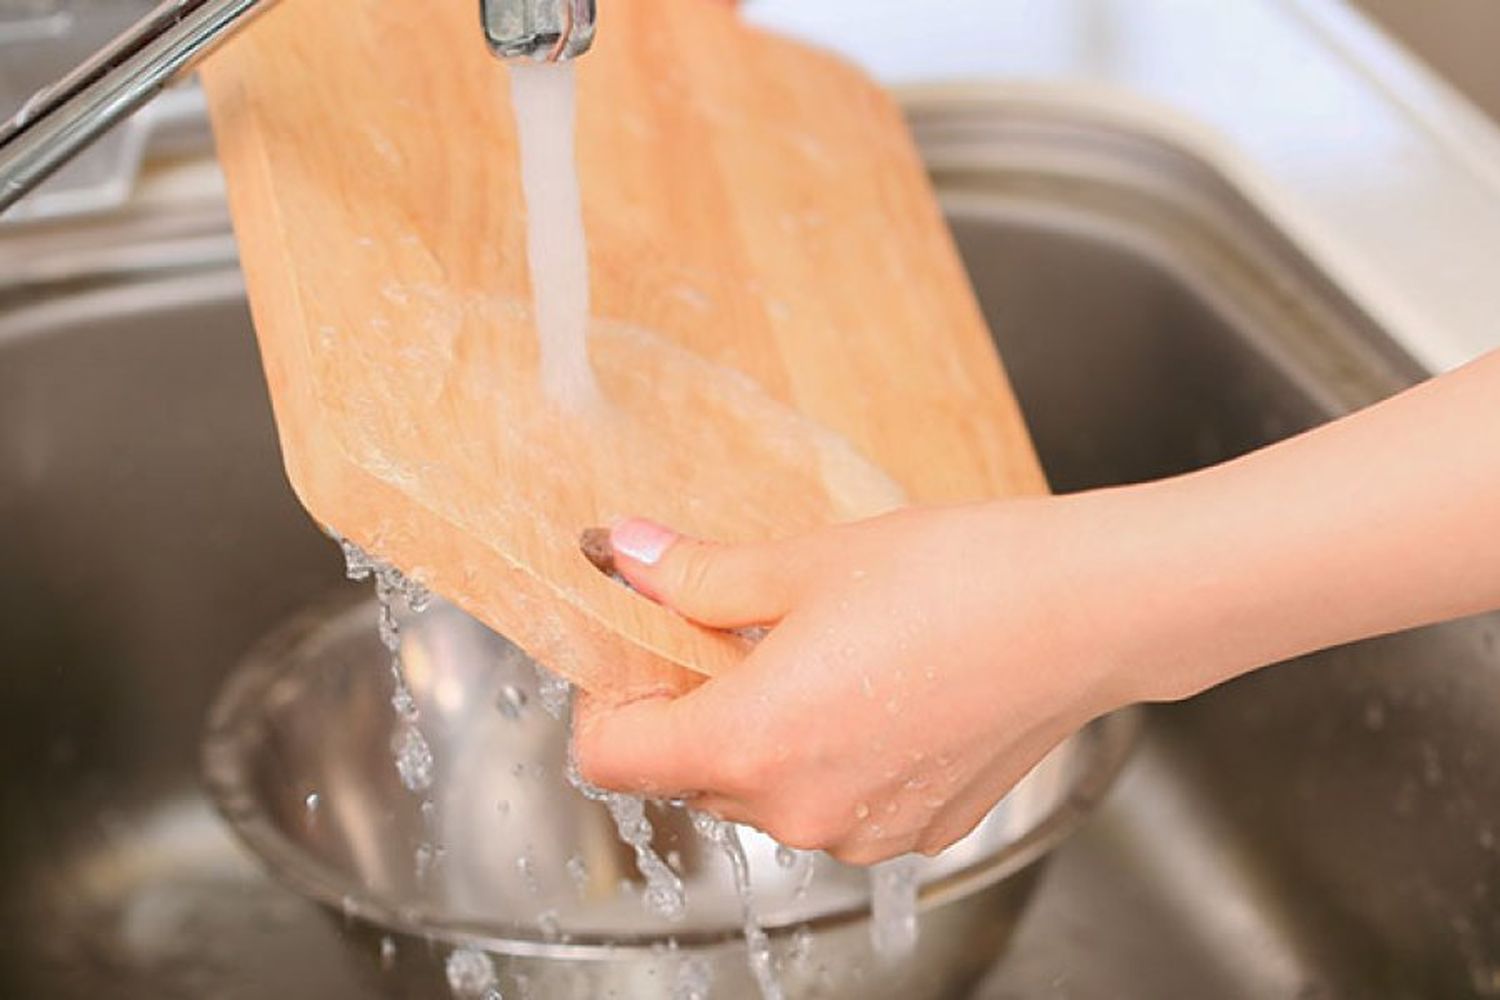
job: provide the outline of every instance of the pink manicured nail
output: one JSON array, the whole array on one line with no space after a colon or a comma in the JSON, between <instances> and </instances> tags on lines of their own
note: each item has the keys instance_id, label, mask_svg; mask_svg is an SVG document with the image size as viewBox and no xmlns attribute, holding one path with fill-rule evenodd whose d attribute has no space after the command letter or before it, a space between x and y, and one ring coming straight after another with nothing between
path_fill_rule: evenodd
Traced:
<instances>
[{"instance_id":1,"label":"pink manicured nail","mask_svg":"<svg viewBox=\"0 0 1500 1000\"><path fill-rule=\"evenodd\" d=\"M656 564L670 545L676 540L677 535L669 529L648 520L633 518L619 522L610 529L610 544L617 553L641 564L650 566Z\"/></svg>"}]
</instances>

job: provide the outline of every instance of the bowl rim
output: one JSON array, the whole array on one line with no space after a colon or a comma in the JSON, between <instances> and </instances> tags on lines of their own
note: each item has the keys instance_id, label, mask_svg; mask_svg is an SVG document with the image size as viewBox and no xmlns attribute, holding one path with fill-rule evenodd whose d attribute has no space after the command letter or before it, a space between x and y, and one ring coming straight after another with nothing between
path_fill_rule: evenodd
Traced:
<instances>
[{"instance_id":1,"label":"bowl rim","mask_svg":"<svg viewBox=\"0 0 1500 1000\"><path fill-rule=\"evenodd\" d=\"M201 745L200 768L210 800L241 842L278 882L349 920L363 921L386 932L506 955L578 959L618 958L629 952L659 950L670 943L679 948L705 948L742 940L742 925L633 932L575 932L558 938L529 923L453 919L419 906L400 906L375 896L347 872L314 858L285 835L252 793L248 750L257 743L253 707L277 679L303 661L295 653L333 621L355 615L376 601L364 588L341 588L283 621L249 649L223 682L208 711ZM1094 719L1067 740L1077 741L1082 762L1068 790L1022 834L993 853L919 885L919 913L978 892L1038 862L1083 824L1108 793L1132 752L1142 724L1140 708L1131 707ZM770 939L786 938L804 926L816 932L868 920L871 908L867 899L795 920L767 921L761 925Z\"/></svg>"}]
</instances>

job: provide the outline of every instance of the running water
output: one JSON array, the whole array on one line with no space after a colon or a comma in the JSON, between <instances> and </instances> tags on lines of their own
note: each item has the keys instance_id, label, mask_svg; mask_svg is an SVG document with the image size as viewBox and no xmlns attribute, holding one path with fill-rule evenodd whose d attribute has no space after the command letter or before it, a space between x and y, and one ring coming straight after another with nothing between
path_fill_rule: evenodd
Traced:
<instances>
[{"instance_id":1,"label":"running water","mask_svg":"<svg viewBox=\"0 0 1500 1000\"><path fill-rule=\"evenodd\" d=\"M557 720L563 719L569 706L571 695L571 686L566 680L537 663L535 667L538 677L538 699L549 716Z\"/></svg>"},{"instance_id":2,"label":"running water","mask_svg":"<svg viewBox=\"0 0 1500 1000\"><path fill-rule=\"evenodd\" d=\"M523 192L527 209L529 261L540 355L540 377L545 391L555 400L574 407L591 406L599 397L587 350L589 316L589 280L587 250L574 150L575 80L572 64L515 65L509 79L519 142ZM681 919L686 909L682 879L651 845L653 830L642 798L604 791L586 784L570 761L568 778L583 795L606 806L622 840L634 849L639 870L646 881L644 904L649 911L671 920ZM723 848L735 870L735 884L741 898L752 970L765 998L779 1000L782 994L771 966L768 940L755 918L750 895L748 865L732 825L694 816L695 826ZM542 670L540 701L557 718L566 710L568 686ZM692 995L698 979L690 976L688 994Z\"/></svg>"},{"instance_id":3,"label":"running water","mask_svg":"<svg viewBox=\"0 0 1500 1000\"><path fill-rule=\"evenodd\" d=\"M784 995L773 966L769 940L755 913L748 861L735 826L704 812L691 811L692 820L696 831L723 851L731 865L735 887L742 907L743 931L749 954L750 969L764 1000L783 1000Z\"/></svg>"},{"instance_id":4,"label":"running water","mask_svg":"<svg viewBox=\"0 0 1500 1000\"><path fill-rule=\"evenodd\" d=\"M678 967L677 973L672 989L671 1000L710 1000L712 984L712 971L706 960L700 956L690 956L683 959Z\"/></svg>"},{"instance_id":5,"label":"running water","mask_svg":"<svg viewBox=\"0 0 1500 1000\"><path fill-rule=\"evenodd\" d=\"M685 914L685 891L681 878L654 849L651 842L655 830L645 814L645 800L640 797L605 791L584 781L570 755L567 770L568 781L587 798L604 804L614 822L620 839L634 850L638 869L646 882L644 903L648 911L669 920L680 920Z\"/></svg>"},{"instance_id":6,"label":"running water","mask_svg":"<svg viewBox=\"0 0 1500 1000\"><path fill-rule=\"evenodd\" d=\"M645 798L603 790L583 780L570 751L566 767L566 777L569 783L589 800L602 803L606 808L622 841L634 851L638 870L646 882L643 903L648 911L668 920L681 920L685 914L685 891L681 878L650 844L655 831L645 812ZM539 700L554 719L564 719L573 689L568 682L537 663ZM586 872L579 857L577 870L569 860L569 871L581 888Z\"/></svg>"},{"instance_id":7,"label":"running water","mask_svg":"<svg viewBox=\"0 0 1500 1000\"><path fill-rule=\"evenodd\" d=\"M918 938L917 899L919 861L916 857L904 856L873 866L870 870L872 920L870 927L871 942L877 955L887 960L898 961L909 956L914 949Z\"/></svg>"},{"instance_id":8,"label":"running water","mask_svg":"<svg viewBox=\"0 0 1500 1000\"><path fill-rule=\"evenodd\" d=\"M603 790L584 781L571 755L567 767L568 781L588 799L605 803L621 839L635 850L638 869L647 882L643 900L648 911L673 921L685 915L685 890L680 876L652 847L653 826L645 814L646 799ZM742 908L744 936L748 950L750 969L764 1000L781 1000L784 996L774 970L769 940L755 913L748 861L735 826L705 813L689 811L696 832L723 851L732 868L734 886ZM700 996L699 989L707 989L706 965L678 984L679 995Z\"/></svg>"},{"instance_id":9,"label":"running water","mask_svg":"<svg viewBox=\"0 0 1500 1000\"><path fill-rule=\"evenodd\" d=\"M434 781L435 763L431 748L420 727L420 712L406 679L402 657L398 605L404 604L409 613L422 613L430 603L430 594L422 584L404 575L394 567L371 556L349 540L340 538L348 579L359 581L374 578L378 605L378 630L381 641L389 653L393 684L391 703L398 720L391 744L395 766L402 783L409 791L423 796L422 812L429 825L435 811L428 793ZM443 849L436 844L425 840L414 851L414 869L419 881L423 881Z\"/></svg>"},{"instance_id":10,"label":"running water","mask_svg":"<svg viewBox=\"0 0 1500 1000\"><path fill-rule=\"evenodd\" d=\"M574 147L575 77L571 62L513 65L510 77L513 110L518 133L523 193L527 212L527 245L540 354L541 384L556 401L575 406L590 404L598 394L587 352L587 331L589 320L589 270Z\"/></svg>"}]
</instances>

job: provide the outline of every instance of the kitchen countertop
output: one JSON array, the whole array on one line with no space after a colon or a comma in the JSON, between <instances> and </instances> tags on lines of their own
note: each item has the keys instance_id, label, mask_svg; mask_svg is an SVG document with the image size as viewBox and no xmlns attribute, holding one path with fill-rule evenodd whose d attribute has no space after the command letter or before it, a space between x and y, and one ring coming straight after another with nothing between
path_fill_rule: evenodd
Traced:
<instances>
[{"instance_id":1,"label":"kitchen countertop","mask_svg":"<svg viewBox=\"0 0 1500 1000\"><path fill-rule=\"evenodd\" d=\"M1314 258L1377 313L1376 317L1417 359L1435 371L1448 369L1500 344L1500 129L1341 0L928 0L748 0L744 11L750 20L836 50L894 88L1053 88L1109 104L1130 103L1174 133L1186 134L1296 237Z\"/></svg>"}]
</instances>

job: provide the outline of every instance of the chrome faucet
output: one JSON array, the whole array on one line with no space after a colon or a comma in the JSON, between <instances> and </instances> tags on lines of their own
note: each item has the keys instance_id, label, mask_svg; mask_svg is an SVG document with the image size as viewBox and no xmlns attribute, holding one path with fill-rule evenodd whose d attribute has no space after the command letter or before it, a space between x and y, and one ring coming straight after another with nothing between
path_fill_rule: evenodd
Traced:
<instances>
[{"instance_id":1,"label":"chrome faucet","mask_svg":"<svg viewBox=\"0 0 1500 1000\"><path fill-rule=\"evenodd\" d=\"M481 0L481 17L488 45L498 57L506 59L519 58L547 61L560 61L575 58L588 50L594 38L597 0Z\"/></svg>"},{"instance_id":2,"label":"chrome faucet","mask_svg":"<svg viewBox=\"0 0 1500 1000\"><path fill-rule=\"evenodd\" d=\"M209 52L277 0L167 0L61 80L40 91L0 128L0 213L12 205L98 137L144 105L165 88L188 74ZM596 0L480 0L482 26L488 47L501 59L570 60L588 51L595 32Z\"/></svg>"}]
</instances>

